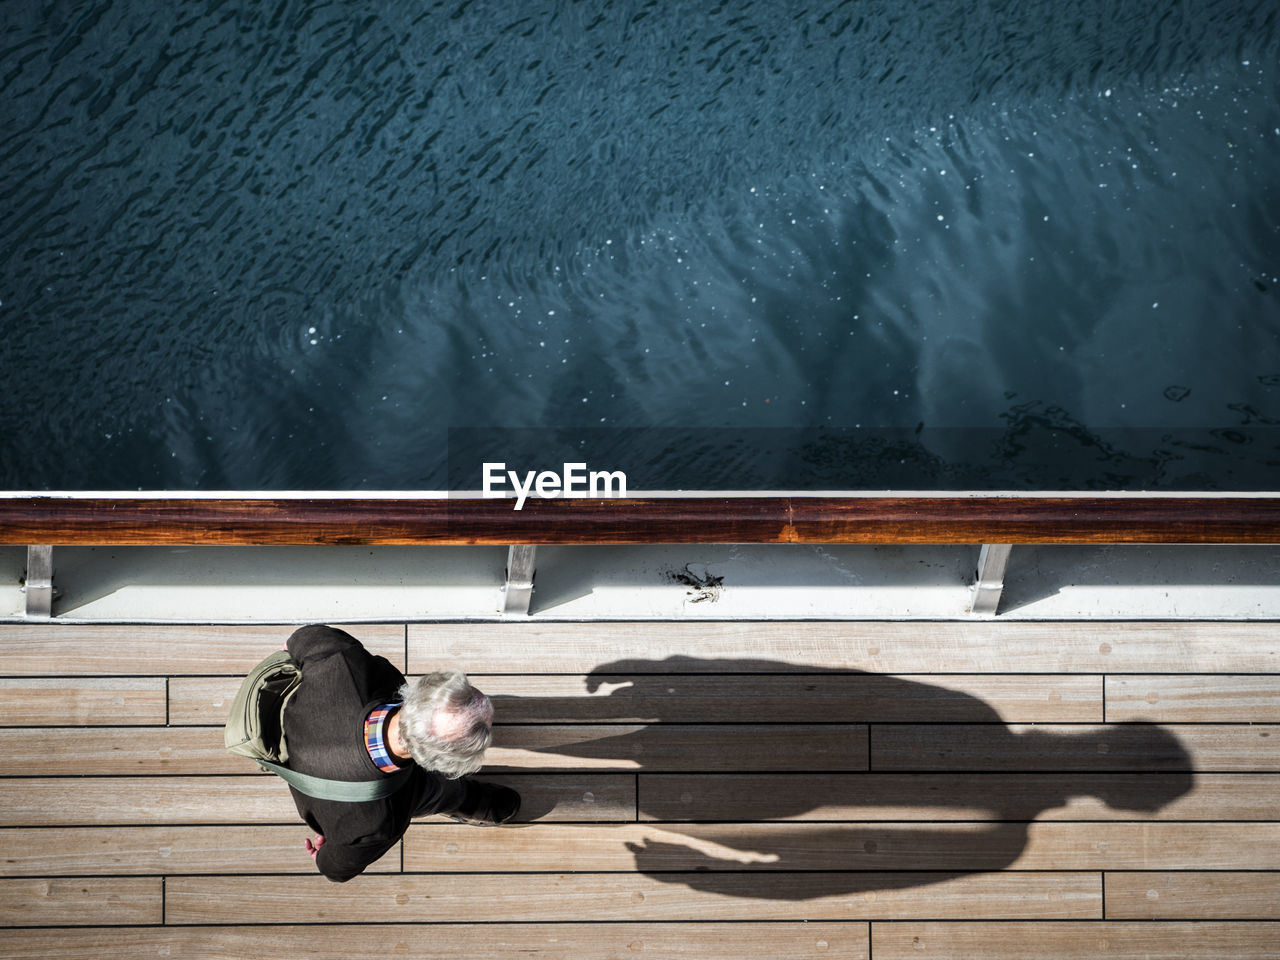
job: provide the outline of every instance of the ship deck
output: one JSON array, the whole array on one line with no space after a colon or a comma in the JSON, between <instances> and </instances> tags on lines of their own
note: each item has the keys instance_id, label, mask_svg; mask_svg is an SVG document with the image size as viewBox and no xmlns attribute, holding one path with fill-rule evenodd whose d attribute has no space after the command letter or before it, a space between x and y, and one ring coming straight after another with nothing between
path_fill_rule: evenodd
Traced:
<instances>
[{"instance_id":1,"label":"ship deck","mask_svg":"<svg viewBox=\"0 0 1280 960\"><path fill-rule=\"evenodd\" d=\"M481 829L430 817L414 824L397 849L347 885L320 878L302 847L307 835L283 783L222 750L221 724L240 675L288 636L291 626L0 625L0 926L0 957L256 957L603 958L607 957L792 958L1275 958L1280 951L1280 628L1275 622L542 622L377 624L347 628L410 675L456 663L496 700L498 722L485 776L515 785L526 799L517 825Z\"/></svg>"}]
</instances>

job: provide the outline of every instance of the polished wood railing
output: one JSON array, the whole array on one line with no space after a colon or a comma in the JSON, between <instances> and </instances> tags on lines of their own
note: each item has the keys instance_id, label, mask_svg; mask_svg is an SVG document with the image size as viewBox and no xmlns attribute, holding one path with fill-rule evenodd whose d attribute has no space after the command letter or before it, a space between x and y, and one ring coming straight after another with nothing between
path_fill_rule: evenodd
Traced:
<instances>
[{"instance_id":1,"label":"polished wood railing","mask_svg":"<svg viewBox=\"0 0 1280 960\"><path fill-rule=\"evenodd\" d=\"M1280 544L1280 495L1239 497L1169 496L821 496L725 497L528 500L518 512L510 499L317 498L313 499L28 497L0 499L0 543L24 545L270 545L659 544L663 543L1030 544L1136 543L1155 544Z\"/></svg>"}]
</instances>

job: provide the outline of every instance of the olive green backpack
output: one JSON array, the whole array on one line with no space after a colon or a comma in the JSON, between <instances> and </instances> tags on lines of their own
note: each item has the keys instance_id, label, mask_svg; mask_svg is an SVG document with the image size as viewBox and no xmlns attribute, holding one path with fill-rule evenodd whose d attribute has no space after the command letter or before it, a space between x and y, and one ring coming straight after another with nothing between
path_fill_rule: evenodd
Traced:
<instances>
[{"instance_id":1,"label":"olive green backpack","mask_svg":"<svg viewBox=\"0 0 1280 960\"><path fill-rule=\"evenodd\" d=\"M284 766L289 757L283 729L284 711L302 679L301 670L285 649L271 654L248 673L234 699L224 730L224 743L228 752L253 759L265 772L275 772L301 793L314 798L351 802L359 802L384 798L399 789L411 775L411 768L405 768L393 776L369 781L336 781L300 773Z\"/></svg>"}]
</instances>

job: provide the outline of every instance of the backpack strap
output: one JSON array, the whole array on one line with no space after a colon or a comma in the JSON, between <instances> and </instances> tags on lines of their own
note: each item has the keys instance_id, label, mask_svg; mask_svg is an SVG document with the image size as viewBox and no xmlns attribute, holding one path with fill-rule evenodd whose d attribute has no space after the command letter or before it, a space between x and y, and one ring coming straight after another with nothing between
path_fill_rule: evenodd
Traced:
<instances>
[{"instance_id":1,"label":"backpack strap","mask_svg":"<svg viewBox=\"0 0 1280 960\"><path fill-rule=\"evenodd\" d=\"M301 793L313 798L347 802L360 802L381 799L391 795L407 783L412 773L412 767L404 768L389 777L365 781L338 781L308 775L265 760L257 760L262 767L277 774Z\"/></svg>"}]
</instances>

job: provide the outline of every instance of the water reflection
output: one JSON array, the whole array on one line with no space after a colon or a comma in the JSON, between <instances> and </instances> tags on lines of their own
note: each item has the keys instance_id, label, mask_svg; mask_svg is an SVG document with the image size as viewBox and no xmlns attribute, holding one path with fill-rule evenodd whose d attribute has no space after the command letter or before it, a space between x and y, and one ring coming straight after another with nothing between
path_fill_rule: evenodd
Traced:
<instances>
[{"instance_id":1,"label":"water reflection","mask_svg":"<svg viewBox=\"0 0 1280 960\"><path fill-rule=\"evenodd\" d=\"M424 8L299 0L263 9L72 0L46 7L8 5L2 86L10 129L0 167L0 363L0 486L71 488L443 488L448 426L705 427L999 429L1010 400L1058 411L1091 429L1220 429L1227 468L1247 460L1244 481L1209 464L1186 483L1263 486L1276 450L1238 450L1239 404L1279 420L1275 326L1280 186L1272 160L1280 124L1274 33L1266 4L1121 0L1014 3L711 4L666 0L641 6L592 0L475 1ZM851 479L876 489L899 483L906 457L865 449ZM1147 474L1092 464L1075 485L1146 484ZM950 468L969 448L943 431L923 449ZM1029 463L1030 487L1049 488L1064 478ZM732 486L734 476L710 470L697 487ZM973 486L1008 481L979 471Z\"/></svg>"}]
</instances>

